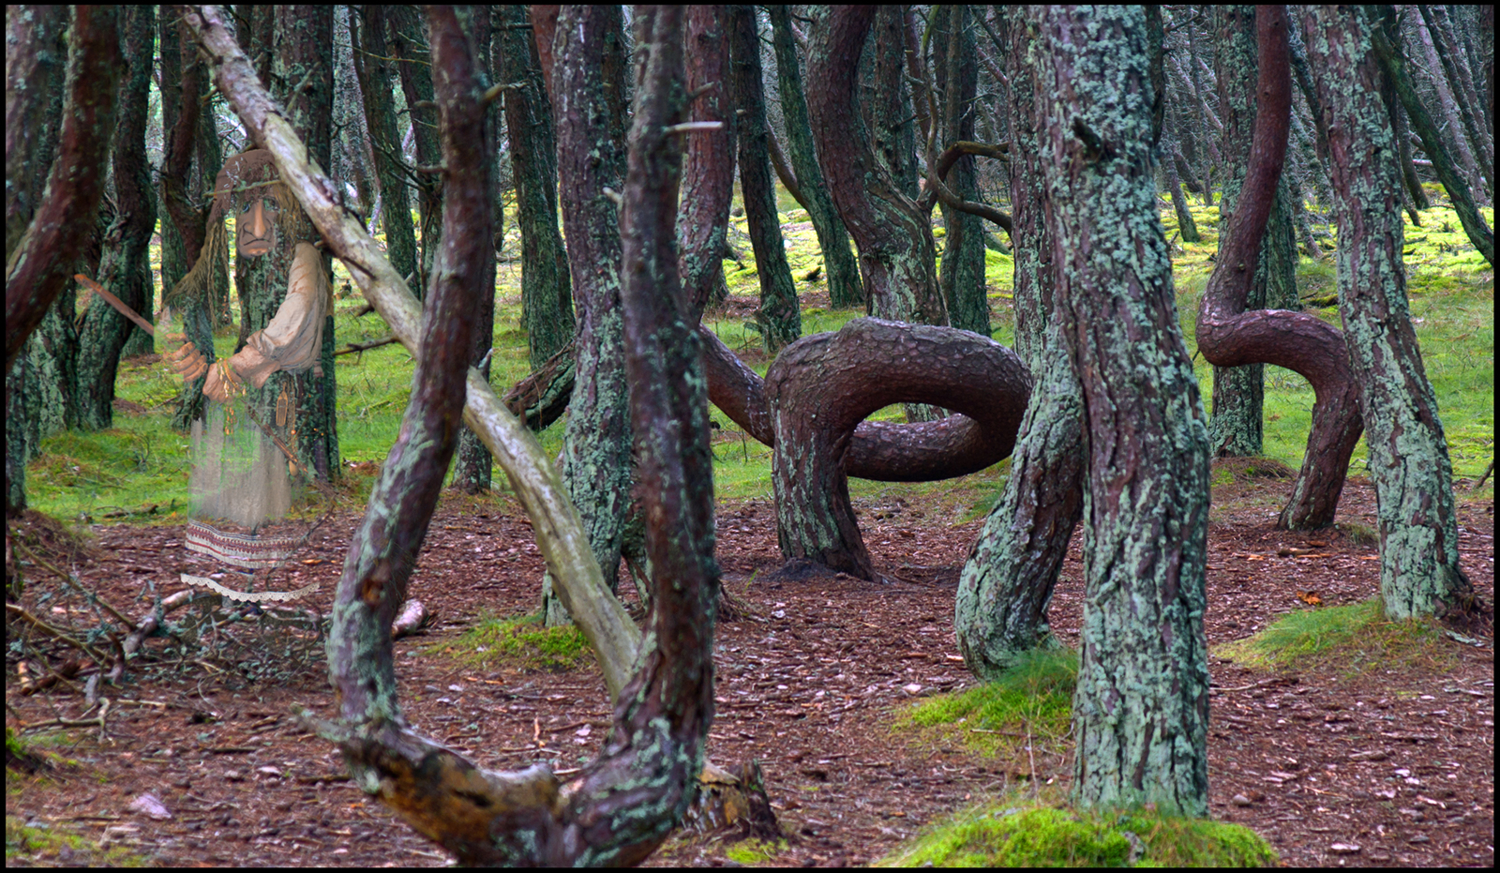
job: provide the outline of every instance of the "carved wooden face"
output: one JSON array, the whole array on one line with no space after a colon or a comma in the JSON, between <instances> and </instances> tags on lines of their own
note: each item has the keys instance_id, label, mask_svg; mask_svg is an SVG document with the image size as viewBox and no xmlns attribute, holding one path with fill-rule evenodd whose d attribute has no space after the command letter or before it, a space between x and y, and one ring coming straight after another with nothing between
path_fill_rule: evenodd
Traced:
<instances>
[{"instance_id":1,"label":"carved wooden face","mask_svg":"<svg viewBox=\"0 0 1500 873\"><path fill-rule=\"evenodd\" d=\"M267 254L275 248L277 240L277 220L280 206L274 196L250 197L236 217L237 250L240 257L257 257Z\"/></svg>"}]
</instances>

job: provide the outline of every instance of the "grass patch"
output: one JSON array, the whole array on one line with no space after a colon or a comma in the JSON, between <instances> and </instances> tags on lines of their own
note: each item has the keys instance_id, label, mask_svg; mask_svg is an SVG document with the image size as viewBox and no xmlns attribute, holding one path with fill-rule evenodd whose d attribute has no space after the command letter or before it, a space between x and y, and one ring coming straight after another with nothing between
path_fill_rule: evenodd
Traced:
<instances>
[{"instance_id":1,"label":"grass patch","mask_svg":"<svg viewBox=\"0 0 1500 873\"><path fill-rule=\"evenodd\" d=\"M595 655L587 640L576 626L543 627L539 614L508 618L483 615L475 626L462 634L452 645L444 647L444 652L449 653L468 667L493 669L503 664L531 670L566 671L594 663Z\"/></svg>"},{"instance_id":2,"label":"grass patch","mask_svg":"<svg viewBox=\"0 0 1500 873\"><path fill-rule=\"evenodd\" d=\"M1061 742L1069 733L1072 699L1078 671L1078 653L1065 649L1042 649L1027 654L999 680L957 693L937 695L923 699L898 716L895 727L940 737L958 737L977 751L995 755L1020 753L1028 742L1052 744Z\"/></svg>"},{"instance_id":3,"label":"grass patch","mask_svg":"<svg viewBox=\"0 0 1500 873\"><path fill-rule=\"evenodd\" d=\"M875 864L879 866L920 867L1111 867L1134 866L1191 867L1238 867L1273 866L1279 861L1277 853L1257 833L1240 825L1165 815L1151 810L1086 811L1038 806L1008 806L1003 803L969 808Z\"/></svg>"},{"instance_id":4,"label":"grass patch","mask_svg":"<svg viewBox=\"0 0 1500 873\"><path fill-rule=\"evenodd\" d=\"M1298 610L1287 614L1252 637L1216 646L1213 654L1247 667L1270 670L1292 667L1323 672L1337 670L1346 678L1377 670L1412 668L1440 672L1452 668L1455 658L1437 623L1425 620L1391 621L1385 618L1379 597L1346 606Z\"/></svg>"},{"instance_id":5,"label":"grass patch","mask_svg":"<svg viewBox=\"0 0 1500 873\"><path fill-rule=\"evenodd\" d=\"M787 848L786 840L774 840L748 839L726 849L725 858L743 866L759 866L771 864L779 854Z\"/></svg>"}]
</instances>

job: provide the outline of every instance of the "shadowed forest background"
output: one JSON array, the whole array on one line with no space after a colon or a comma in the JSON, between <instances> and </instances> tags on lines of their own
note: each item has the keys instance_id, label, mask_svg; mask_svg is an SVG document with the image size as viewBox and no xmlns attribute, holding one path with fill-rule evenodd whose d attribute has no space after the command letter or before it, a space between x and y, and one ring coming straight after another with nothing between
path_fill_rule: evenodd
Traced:
<instances>
[{"instance_id":1,"label":"shadowed forest background","mask_svg":"<svg viewBox=\"0 0 1500 873\"><path fill-rule=\"evenodd\" d=\"M1493 854L1493 584L1493 11L1476 7L1172 7L1099 10L981 7L146 7L7 7L7 808L7 860L19 863L780 863L1100 863L1487 864ZM214 244L237 251L237 215L214 219L215 180L228 159L256 148L273 164L277 196L301 209L333 291L316 375L287 372L249 404L291 398L293 509L269 531L299 537L296 556L258 574L214 572L226 596L179 583L218 569L186 550L192 425L217 403L168 364L184 342L223 365L268 323L288 292L285 268L241 257L192 271ZM187 275L208 275L203 296L176 308L163 302ZM255 592L315 591L262 605Z\"/></svg>"}]
</instances>

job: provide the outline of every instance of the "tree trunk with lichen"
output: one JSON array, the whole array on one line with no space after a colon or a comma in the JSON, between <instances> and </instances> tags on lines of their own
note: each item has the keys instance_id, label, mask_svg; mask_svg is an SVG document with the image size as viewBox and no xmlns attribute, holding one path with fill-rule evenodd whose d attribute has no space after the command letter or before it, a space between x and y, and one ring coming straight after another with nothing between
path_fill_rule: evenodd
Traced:
<instances>
[{"instance_id":1,"label":"tree trunk with lichen","mask_svg":"<svg viewBox=\"0 0 1500 873\"><path fill-rule=\"evenodd\" d=\"M624 62L610 55L623 51L623 23L620 7L565 7L560 11L552 47L553 63L550 77L558 141L558 163L563 219L578 314L574 389L561 458L564 482L588 532L588 540L611 591L616 589L622 539L630 500L631 466L630 430L623 350L623 324L620 303L620 241L617 205L607 192L622 190L625 171L618 102L604 82L603 69ZM543 608L547 625L567 622L567 612L553 594L551 578L544 580Z\"/></svg>"},{"instance_id":2,"label":"tree trunk with lichen","mask_svg":"<svg viewBox=\"0 0 1500 873\"><path fill-rule=\"evenodd\" d=\"M1089 489L1084 503L1086 596L1081 631L1082 652L1073 709L1076 740L1074 800L1083 806L1118 807L1149 803L1190 816L1206 816L1209 679L1203 625L1209 481L1208 435L1193 369L1177 325L1170 262L1157 212L1150 149L1150 98L1144 13L1138 8L1072 9L1036 6L1027 11L1046 50L1040 53L1035 90L1040 162L1047 198L1046 218L1054 252L1056 311L1083 394Z\"/></svg>"},{"instance_id":3,"label":"tree trunk with lichen","mask_svg":"<svg viewBox=\"0 0 1500 873\"><path fill-rule=\"evenodd\" d=\"M799 299L786 257L767 142L770 135L763 96L759 41L754 7L741 5L730 7L727 14L734 100L738 116L738 161L742 195L762 297L755 318L767 353L773 355L801 335Z\"/></svg>"},{"instance_id":4,"label":"tree trunk with lichen","mask_svg":"<svg viewBox=\"0 0 1500 873\"><path fill-rule=\"evenodd\" d=\"M416 274L417 250L406 178L401 162L401 139L398 132L393 94L395 75L387 43L387 10L383 5L367 4L351 15L351 33L357 33L360 44L353 57L359 81L379 188L383 203L381 221L392 266L405 277Z\"/></svg>"},{"instance_id":5,"label":"tree trunk with lichen","mask_svg":"<svg viewBox=\"0 0 1500 873\"><path fill-rule=\"evenodd\" d=\"M980 217L943 204L942 210L945 233L939 281L952 326L987 336L992 333L986 287L983 225ZM935 65L938 72L938 88L945 94L942 103L942 144L975 140L975 104L978 75L974 29L966 6L937 7L934 13L942 23L935 33ZM948 172L946 184L965 201L978 201L976 157L964 154Z\"/></svg>"},{"instance_id":6,"label":"tree trunk with lichen","mask_svg":"<svg viewBox=\"0 0 1500 873\"><path fill-rule=\"evenodd\" d=\"M1402 251L1404 240L1399 177L1387 158L1395 149L1379 93L1380 71L1371 48L1371 32L1361 12L1320 6L1301 14L1310 37L1308 48L1327 121L1336 220L1339 228L1338 267L1340 311L1350 342L1350 352L1364 410L1372 476L1376 486L1381 565L1381 592L1387 616L1398 619L1473 611L1474 587L1460 567L1450 460L1435 396L1425 373L1408 306Z\"/></svg>"},{"instance_id":7,"label":"tree trunk with lichen","mask_svg":"<svg viewBox=\"0 0 1500 873\"><path fill-rule=\"evenodd\" d=\"M1012 131L1011 197L1015 247L1014 292L1018 354L1025 360L1035 380L1004 491L987 518L961 573L955 608L955 632L967 667L979 678L993 680L1015 664L1018 657L1037 648L1058 646L1047 621L1047 610L1073 534L1082 515L1084 463L1082 397L1066 351L1057 319L1051 317L1053 302L1053 254L1042 212L1042 185L1033 108L1033 83L1028 67L1017 65L1011 90ZM1008 12L1001 26L1016 57L1023 57L1033 38L1022 15Z\"/></svg>"},{"instance_id":8,"label":"tree trunk with lichen","mask_svg":"<svg viewBox=\"0 0 1500 873\"><path fill-rule=\"evenodd\" d=\"M156 222L155 200L151 192L145 140L155 31L154 7L140 6L126 9L122 23L127 67L120 84L118 124L113 131L113 177L118 212L105 237L97 280L137 313L147 308L153 296L147 264L148 247ZM90 302L79 331L78 382L77 398L80 427L91 432L112 427L116 377L121 354L133 332L141 330L112 306L97 297Z\"/></svg>"}]
</instances>

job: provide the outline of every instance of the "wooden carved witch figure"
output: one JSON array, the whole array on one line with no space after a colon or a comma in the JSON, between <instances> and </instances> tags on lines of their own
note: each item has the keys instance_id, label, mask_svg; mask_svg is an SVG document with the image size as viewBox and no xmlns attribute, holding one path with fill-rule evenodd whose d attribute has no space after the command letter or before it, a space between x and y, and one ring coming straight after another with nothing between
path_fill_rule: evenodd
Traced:
<instances>
[{"instance_id":1,"label":"wooden carved witch figure","mask_svg":"<svg viewBox=\"0 0 1500 873\"><path fill-rule=\"evenodd\" d=\"M213 305L206 286L217 265L227 263L229 244L224 218L235 217L235 250L242 267L239 274L286 289L286 294L262 329L248 331L255 319L254 302L245 305L246 327L239 349L229 358L215 361L212 348L201 349L190 341L168 358L171 368L188 380L204 378L205 414L192 425L194 461L190 482L194 513L188 529L188 547L231 565L251 569L276 567L287 559L303 539L294 535L264 535L291 507L294 480L306 472L296 454L299 398L294 374L309 372L316 380L322 377L320 359L325 321L333 301L324 260L314 243L320 237L278 174L269 152L256 149L229 158L217 178L206 240L198 261L163 301L179 311Z\"/></svg>"}]
</instances>

